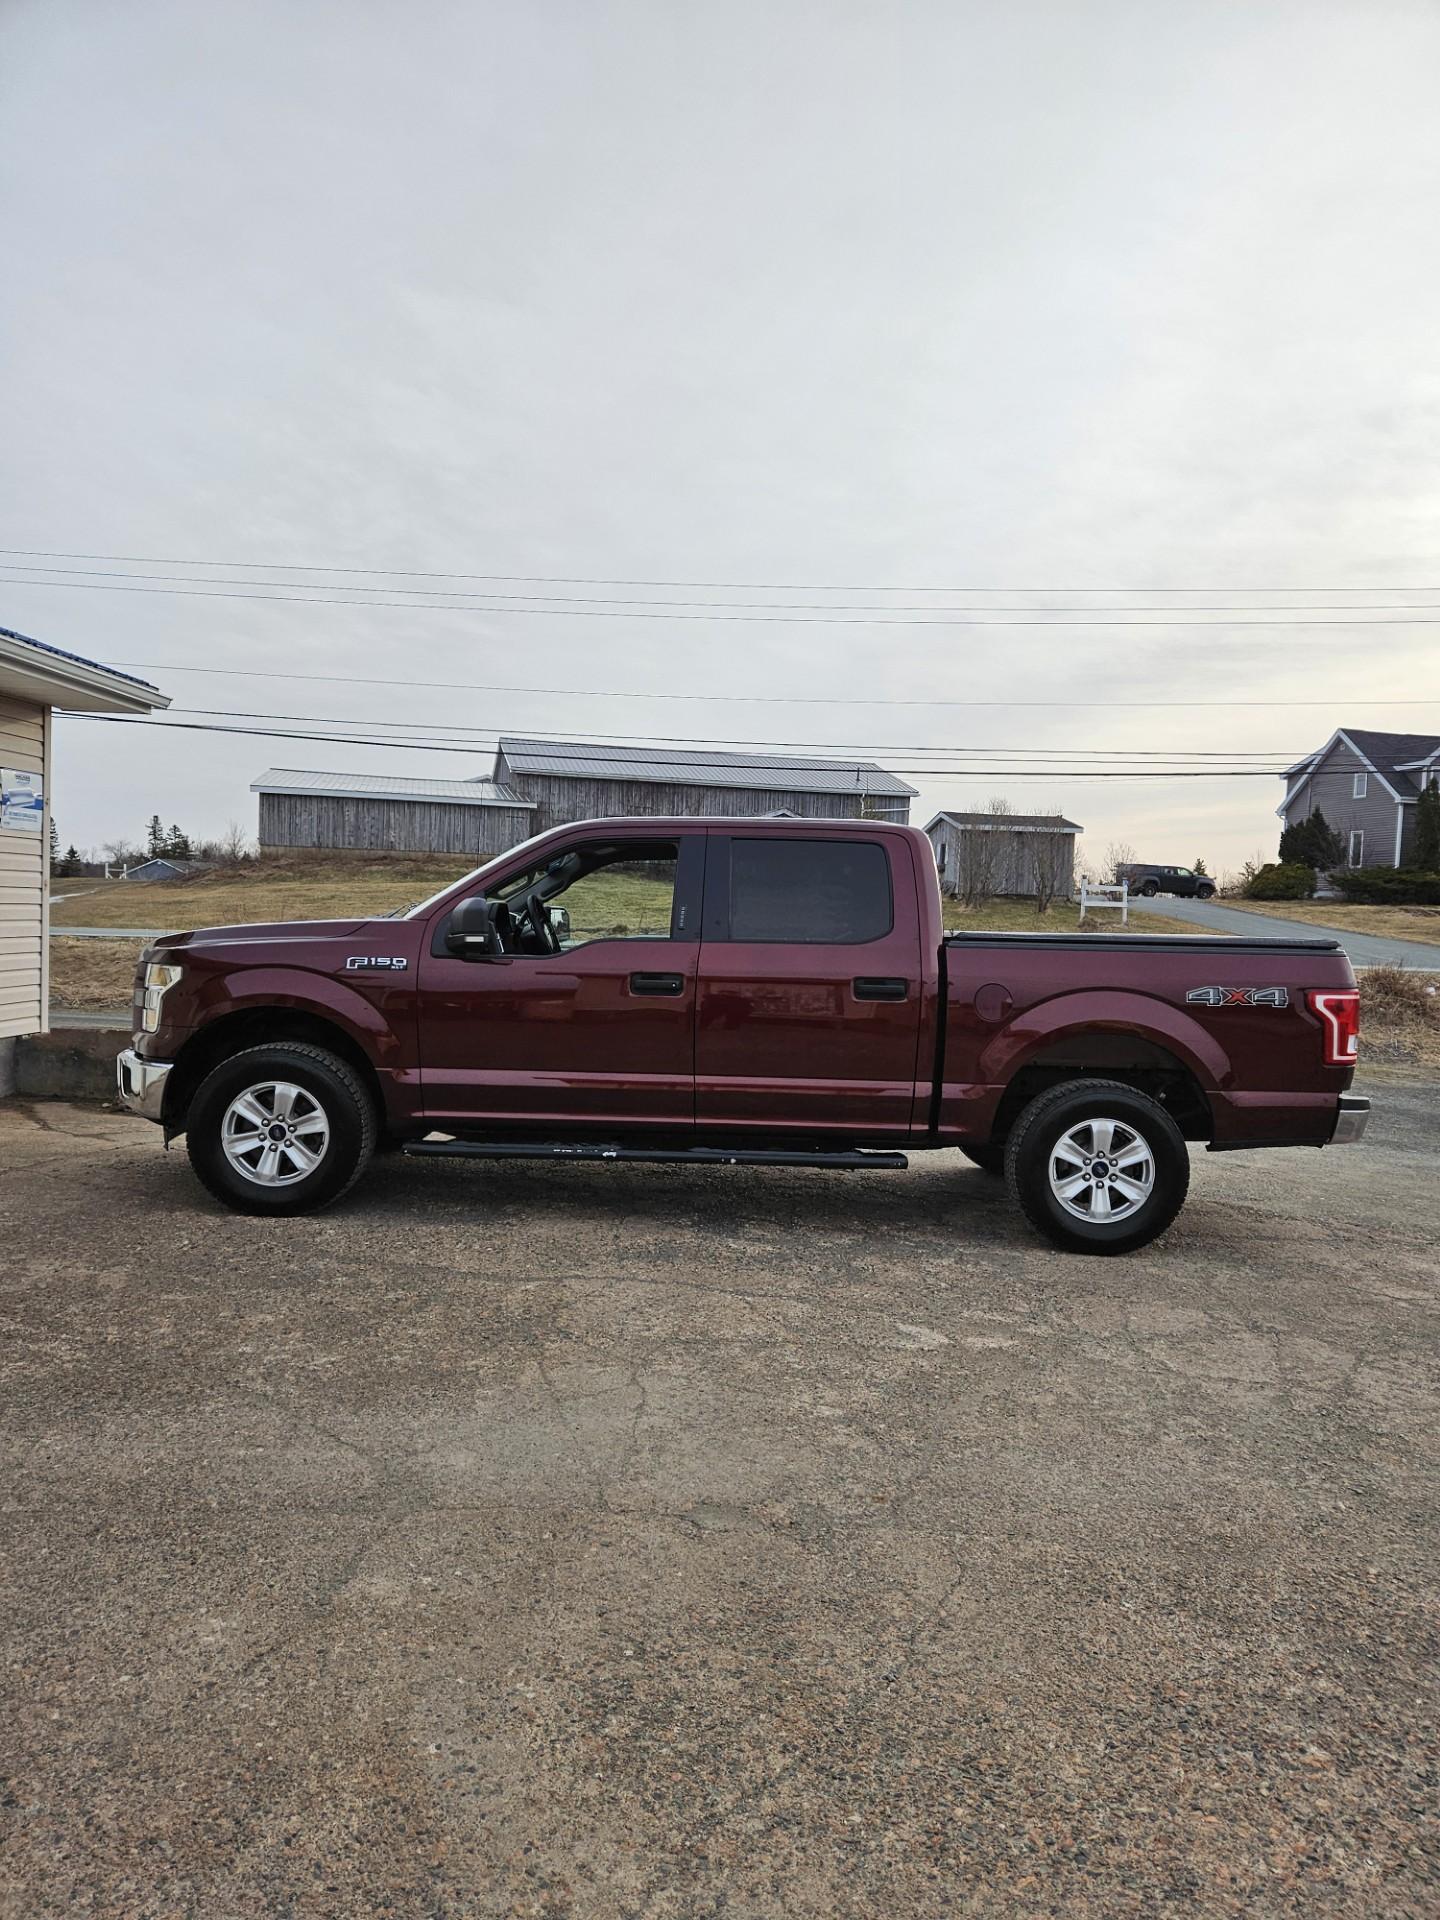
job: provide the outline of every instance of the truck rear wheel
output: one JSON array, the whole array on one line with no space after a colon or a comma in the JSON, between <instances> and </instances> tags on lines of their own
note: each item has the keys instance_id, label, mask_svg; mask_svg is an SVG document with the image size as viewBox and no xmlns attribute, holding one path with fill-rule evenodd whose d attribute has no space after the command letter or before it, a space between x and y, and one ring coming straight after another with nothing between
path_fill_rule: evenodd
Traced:
<instances>
[{"instance_id":1,"label":"truck rear wheel","mask_svg":"<svg viewBox=\"0 0 1440 1920\"><path fill-rule=\"evenodd\" d=\"M187 1150L196 1175L211 1194L233 1210L260 1215L294 1215L314 1211L337 1200L359 1177L374 1150L378 1128L374 1104L361 1079L345 1061L320 1048L297 1042L277 1042L248 1049L218 1064L196 1090L186 1117Z\"/></svg>"},{"instance_id":2,"label":"truck rear wheel","mask_svg":"<svg viewBox=\"0 0 1440 1920\"><path fill-rule=\"evenodd\" d=\"M1152 1241L1173 1222L1188 1191L1189 1161L1185 1142L1173 1120L1156 1101L1120 1082L1074 1079L1039 1094L1021 1114L1009 1137L1005 1170L1010 1188L1030 1224L1056 1245L1075 1252L1107 1255L1129 1252Z\"/></svg>"},{"instance_id":3,"label":"truck rear wheel","mask_svg":"<svg viewBox=\"0 0 1440 1920\"><path fill-rule=\"evenodd\" d=\"M1160 890L1157 882L1152 879L1146 879L1139 888L1140 894L1146 898L1153 898L1157 896Z\"/></svg>"}]
</instances>

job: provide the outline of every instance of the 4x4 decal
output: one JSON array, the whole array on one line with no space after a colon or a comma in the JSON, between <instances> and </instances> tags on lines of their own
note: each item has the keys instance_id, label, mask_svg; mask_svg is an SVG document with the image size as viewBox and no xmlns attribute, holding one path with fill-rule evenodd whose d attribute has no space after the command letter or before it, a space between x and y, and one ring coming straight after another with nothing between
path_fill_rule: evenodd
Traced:
<instances>
[{"instance_id":1,"label":"4x4 decal","mask_svg":"<svg viewBox=\"0 0 1440 1920\"><path fill-rule=\"evenodd\" d=\"M1213 1008L1230 1007L1263 1007L1283 1008L1289 1006L1289 992L1284 986L1258 987L1233 987L1207 986L1190 989L1186 995L1187 1003L1205 1005Z\"/></svg>"}]
</instances>

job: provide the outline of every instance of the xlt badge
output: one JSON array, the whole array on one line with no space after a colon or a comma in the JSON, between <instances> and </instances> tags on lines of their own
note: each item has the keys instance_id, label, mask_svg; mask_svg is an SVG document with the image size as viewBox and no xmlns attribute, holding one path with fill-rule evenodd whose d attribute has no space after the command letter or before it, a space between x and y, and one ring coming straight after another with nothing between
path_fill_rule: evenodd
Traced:
<instances>
[{"instance_id":1,"label":"xlt badge","mask_svg":"<svg viewBox=\"0 0 1440 1920\"><path fill-rule=\"evenodd\" d=\"M369 955L348 956L345 963L346 971L371 970L397 972L406 970L409 965L406 957L392 957Z\"/></svg>"}]
</instances>

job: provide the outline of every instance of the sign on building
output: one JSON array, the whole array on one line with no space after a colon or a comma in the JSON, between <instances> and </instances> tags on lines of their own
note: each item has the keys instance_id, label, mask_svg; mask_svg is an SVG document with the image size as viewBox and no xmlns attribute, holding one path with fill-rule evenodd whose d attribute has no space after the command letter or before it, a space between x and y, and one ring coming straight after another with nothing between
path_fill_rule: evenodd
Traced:
<instances>
[{"instance_id":1,"label":"sign on building","mask_svg":"<svg viewBox=\"0 0 1440 1920\"><path fill-rule=\"evenodd\" d=\"M0 830L40 835L42 831L44 806L43 777L38 773L0 767Z\"/></svg>"}]
</instances>

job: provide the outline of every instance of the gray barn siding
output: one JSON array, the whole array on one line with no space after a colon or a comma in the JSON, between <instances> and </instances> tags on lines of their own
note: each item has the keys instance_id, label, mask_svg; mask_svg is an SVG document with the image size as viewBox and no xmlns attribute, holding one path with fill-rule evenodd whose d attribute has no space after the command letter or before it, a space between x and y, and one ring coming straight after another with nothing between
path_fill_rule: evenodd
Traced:
<instances>
[{"instance_id":1,"label":"gray barn siding","mask_svg":"<svg viewBox=\"0 0 1440 1920\"><path fill-rule=\"evenodd\" d=\"M929 834L940 872L942 892L953 897L962 891L972 847L983 846L993 863L989 890L998 895L1029 898L1037 895L1036 860L1041 844L1056 851L1057 896L1066 898L1073 892L1075 835L1012 831L990 832L964 828L946 820L937 821Z\"/></svg>"},{"instance_id":2,"label":"gray barn siding","mask_svg":"<svg viewBox=\"0 0 1440 1920\"><path fill-rule=\"evenodd\" d=\"M534 833L534 815L527 810L500 806L451 804L390 799L260 793L259 800L259 839L261 846L405 852L429 852L484 856L502 853Z\"/></svg>"},{"instance_id":3,"label":"gray barn siding","mask_svg":"<svg viewBox=\"0 0 1440 1920\"><path fill-rule=\"evenodd\" d=\"M875 817L907 821L909 804L905 796L874 796L869 800L858 790L854 795L727 787L710 787L642 781L636 782L518 773L503 764L497 770L497 778L536 803L532 831L537 833L580 820L629 816L674 816L748 817L785 810L807 819Z\"/></svg>"},{"instance_id":4,"label":"gray barn siding","mask_svg":"<svg viewBox=\"0 0 1440 1920\"><path fill-rule=\"evenodd\" d=\"M1366 771L1364 764L1344 741L1336 741L1330 752L1298 788L1284 816L1286 825L1300 823L1318 807L1330 827L1339 833L1348 851L1350 831L1357 828L1365 834L1363 857L1364 865L1394 865L1397 803L1378 775L1370 771L1366 796L1358 800L1352 795L1353 774ZM1405 817L1402 865L1407 844L1413 842L1415 809L1412 804L1400 808Z\"/></svg>"}]
</instances>

